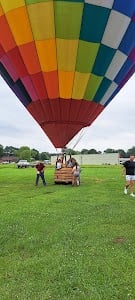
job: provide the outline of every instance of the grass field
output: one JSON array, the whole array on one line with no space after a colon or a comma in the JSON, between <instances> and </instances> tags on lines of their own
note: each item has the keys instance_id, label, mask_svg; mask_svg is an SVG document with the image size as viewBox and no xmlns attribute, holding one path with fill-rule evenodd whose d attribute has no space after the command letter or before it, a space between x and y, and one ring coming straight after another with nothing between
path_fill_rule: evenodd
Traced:
<instances>
[{"instance_id":1,"label":"grass field","mask_svg":"<svg viewBox=\"0 0 135 300\"><path fill-rule=\"evenodd\" d=\"M17 169L16 166L8 166L0 165L0 250L1 254L0 261L0 299L5 300L27 300L25 299L35 300L135 300L135 199L123 194L124 182L120 166L83 167L81 175L81 186L77 187L73 187L70 185L55 185L53 180L54 170L51 166L46 168L46 175L47 187L42 186L41 180L38 187L34 187L35 175L35 169L31 168L27 169Z\"/></svg>"}]
</instances>

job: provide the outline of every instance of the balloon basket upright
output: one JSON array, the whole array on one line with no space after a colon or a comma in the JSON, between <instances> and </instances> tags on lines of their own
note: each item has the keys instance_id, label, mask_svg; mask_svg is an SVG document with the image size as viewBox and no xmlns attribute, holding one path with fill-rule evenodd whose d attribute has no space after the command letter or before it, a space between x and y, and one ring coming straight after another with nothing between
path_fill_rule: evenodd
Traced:
<instances>
[{"instance_id":1,"label":"balloon basket upright","mask_svg":"<svg viewBox=\"0 0 135 300\"><path fill-rule=\"evenodd\" d=\"M55 184L72 184L72 168L64 167L64 166L59 170L56 169L54 175L54 180Z\"/></svg>"},{"instance_id":2,"label":"balloon basket upright","mask_svg":"<svg viewBox=\"0 0 135 300\"><path fill-rule=\"evenodd\" d=\"M69 167L68 164L66 157L65 149L62 149L62 153L59 155L58 155L56 163L56 167L54 175L54 180L55 184L72 184L72 176L73 178L72 171L72 167ZM57 163L60 162L61 164L61 168L59 169L57 169ZM70 154L70 158L71 160L71 156Z\"/></svg>"}]
</instances>

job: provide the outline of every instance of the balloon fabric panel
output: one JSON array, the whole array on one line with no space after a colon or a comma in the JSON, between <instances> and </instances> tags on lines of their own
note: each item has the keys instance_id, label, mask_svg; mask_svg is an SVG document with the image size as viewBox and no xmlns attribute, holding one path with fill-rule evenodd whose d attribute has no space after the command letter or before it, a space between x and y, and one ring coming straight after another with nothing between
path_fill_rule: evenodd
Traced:
<instances>
[{"instance_id":1,"label":"balloon fabric panel","mask_svg":"<svg viewBox=\"0 0 135 300\"><path fill-rule=\"evenodd\" d=\"M23 0L19 0L9 1L1 0L0 2L2 6L5 13L8 13L6 12L11 11L23 6L25 6L25 1Z\"/></svg>"},{"instance_id":2,"label":"balloon fabric panel","mask_svg":"<svg viewBox=\"0 0 135 300\"><path fill-rule=\"evenodd\" d=\"M35 46L35 42L33 40L32 42L19 46L19 50L22 58L26 67L27 67L28 74L34 74L40 72L41 70L38 57L37 51Z\"/></svg>"},{"instance_id":3,"label":"balloon fabric panel","mask_svg":"<svg viewBox=\"0 0 135 300\"><path fill-rule=\"evenodd\" d=\"M8 68L8 73L14 82L18 80L19 78L17 73L16 72L12 63L6 54L5 55L1 55L1 62L3 65L6 71Z\"/></svg>"},{"instance_id":4,"label":"balloon fabric panel","mask_svg":"<svg viewBox=\"0 0 135 300\"><path fill-rule=\"evenodd\" d=\"M104 76L114 56L116 51L114 51L116 50L101 44L95 61L92 71L93 73L99 76Z\"/></svg>"},{"instance_id":5,"label":"balloon fabric panel","mask_svg":"<svg viewBox=\"0 0 135 300\"><path fill-rule=\"evenodd\" d=\"M3 48L5 51L6 52L12 49L16 46L16 44L12 35L11 30L10 32L9 26L4 15L3 14L0 18L0 43L3 47Z\"/></svg>"},{"instance_id":6,"label":"balloon fabric panel","mask_svg":"<svg viewBox=\"0 0 135 300\"><path fill-rule=\"evenodd\" d=\"M94 75L95 74L91 74L89 78L89 79L86 90L85 91L84 98L87 100L93 99L96 92L102 81L103 77Z\"/></svg>"},{"instance_id":7,"label":"balloon fabric panel","mask_svg":"<svg viewBox=\"0 0 135 300\"><path fill-rule=\"evenodd\" d=\"M62 39L75 40L79 38L81 24L83 11L83 3L78 2L60 1L54 1L54 6L55 22L56 38Z\"/></svg>"},{"instance_id":8,"label":"balloon fabric panel","mask_svg":"<svg viewBox=\"0 0 135 300\"><path fill-rule=\"evenodd\" d=\"M51 1L47 1L47 2L30 5L27 6L27 10L29 18L30 23L31 25L31 29L33 34L34 40L39 41L37 40L41 41L50 39L54 39L55 35L54 18L54 13L53 2Z\"/></svg>"},{"instance_id":9,"label":"balloon fabric panel","mask_svg":"<svg viewBox=\"0 0 135 300\"><path fill-rule=\"evenodd\" d=\"M116 76L121 68L125 62L127 58L127 56L125 54L118 50L118 52L117 50L114 56L106 73L106 77L111 80L113 81Z\"/></svg>"},{"instance_id":10,"label":"balloon fabric panel","mask_svg":"<svg viewBox=\"0 0 135 300\"><path fill-rule=\"evenodd\" d=\"M73 88L72 97L74 99L83 99L84 95L88 82L90 75L89 73L85 73L75 72L74 80L74 84Z\"/></svg>"},{"instance_id":11,"label":"balloon fabric panel","mask_svg":"<svg viewBox=\"0 0 135 300\"><path fill-rule=\"evenodd\" d=\"M79 39L78 48L76 62L76 71L80 72L81 74L86 73L90 73L92 69L98 52L100 45L100 43L93 43L80 40Z\"/></svg>"},{"instance_id":12,"label":"balloon fabric panel","mask_svg":"<svg viewBox=\"0 0 135 300\"><path fill-rule=\"evenodd\" d=\"M15 41L17 45L21 45L29 42L33 40L31 29L29 26L29 22L27 12L25 7L20 7L20 8L13 10L9 12L7 12L6 16L8 24L9 24L11 30L14 37ZM17 23L17 27L16 25Z\"/></svg>"},{"instance_id":13,"label":"balloon fabric panel","mask_svg":"<svg viewBox=\"0 0 135 300\"><path fill-rule=\"evenodd\" d=\"M128 0L120 1L122 0L117 0L115 1L114 2L113 9L120 12L121 13L130 17L131 18L133 14L134 11L135 13L135 2L134 0L130 0L130 4Z\"/></svg>"},{"instance_id":14,"label":"balloon fabric panel","mask_svg":"<svg viewBox=\"0 0 135 300\"><path fill-rule=\"evenodd\" d=\"M91 5L86 3L84 6L82 21L80 36L80 40L82 40L90 42L98 43L100 42L104 32L109 15L110 11L108 8L98 7L100 6Z\"/></svg>"},{"instance_id":15,"label":"balloon fabric panel","mask_svg":"<svg viewBox=\"0 0 135 300\"><path fill-rule=\"evenodd\" d=\"M106 45L114 49L116 49L118 48L123 37L126 32L127 29L131 19L125 15L123 15L120 13L113 10L110 13L109 17L104 33L102 40L102 44ZM115 34L115 38L114 40L114 36Z\"/></svg>"},{"instance_id":16,"label":"balloon fabric panel","mask_svg":"<svg viewBox=\"0 0 135 300\"><path fill-rule=\"evenodd\" d=\"M129 55L133 48L134 48L135 44L135 40L133 39L132 38L132 37L135 33L135 20L133 21L131 21L125 35L124 36L120 44L119 49L119 50L127 55Z\"/></svg>"},{"instance_id":17,"label":"balloon fabric panel","mask_svg":"<svg viewBox=\"0 0 135 300\"><path fill-rule=\"evenodd\" d=\"M112 82L112 81L106 78L103 78L103 79L101 83L99 88L94 97L94 101L98 103L100 102L103 96L110 86Z\"/></svg>"},{"instance_id":18,"label":"balloon fabric panel","mask_svg":"<svg viewBox=\"0 0 135 300\"><path fill-rule=\"evenodd\" d=\"M58 75L57 71L53 71L51 72L47 72L43 73L44 81L46 85L48 97L50 99L54 99L59 98L59 86Z\"/></svg>"},{"instance_id":19,"label":"balloon fabric panel","mask_svg":"<svg viewBox=\"0 0 135 300\"><path fill-rule=\"evenodd\" d=\"M50 40L38 41L36 43L37 52L39 59L39 61L41 66L41 70L44 72L55 71L57 68L56 51L56 47L55 40L53 39L48 39Z\"/></svg>"},{"instance_id":20,"label":"balloon fabric panel","mask_svg":"<svg viewBox=\"0 0 135 300\"><path fill-rule=\"evenodd\" d=\"M77 132L82 128L90 125L117 94L124 85L135 72L135 1L133 0L93 0L55 1L51 0L47 1L43 0L16 0L12 1L4 0L0 0L0 74L23 104L32 115L56 147L64 147Z\"/></svg>"}]
</instances>

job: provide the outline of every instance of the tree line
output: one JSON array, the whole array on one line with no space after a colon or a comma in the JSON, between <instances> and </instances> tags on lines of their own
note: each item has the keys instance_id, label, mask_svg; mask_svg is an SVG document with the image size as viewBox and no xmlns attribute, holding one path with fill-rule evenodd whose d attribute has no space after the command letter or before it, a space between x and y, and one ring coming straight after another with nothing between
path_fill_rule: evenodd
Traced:
<instances>
[{"instance_id":1,"label":"tree line","mask_svg":"<svg viewBox=\"0 0 135 300\"><path fill-rule=\"evenodd\" d=\"M17 159L15 160L20 160L27 159L28 161L37 160L50 160L51 154L50 154L47 152L41 152L41 153L36 149L31 149L27 146L23 146L19 148L13 147L14 146L9 146L3 147L3 145L0 145L0 158L5 157L7 157L9 161L14 157Z\"/></svg>"},{"instance_id":2,"label":"tree line","mask_svg":"<svg viewBox=\"0 0 135 300\"><path fill-rule=\"evenodd\" d=\"M31 149L27 146L23 146L19 148L17 148L13 146L8 146L4 147L4 146L0 144L0 158L4 157L5 156L9 158L9 161L12 156L16 157L19 161L19 159L27 159L28 161L35 160L50 160L50 159L52 155L56 155L56 153L42 152L41 153L36 149ZM119 156L124 158L128 158L130 155L134 155L135 157L135 146L134 146L132 147L126 151L122 149L114 149L108 148L102 152L103 151L98 151L95 149L82 149L81 151L77 151L69 148L65 149L64 150L68 156L70 153L71 155L84 154L93 154L112 153L119 153Z\"/></svg>"}]
</instances>

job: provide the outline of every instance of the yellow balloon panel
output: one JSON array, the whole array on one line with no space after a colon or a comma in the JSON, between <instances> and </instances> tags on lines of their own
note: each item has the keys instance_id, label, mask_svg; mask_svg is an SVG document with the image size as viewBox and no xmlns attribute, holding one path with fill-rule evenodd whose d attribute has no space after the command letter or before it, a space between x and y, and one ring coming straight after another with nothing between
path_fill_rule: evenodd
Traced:
<instances>
[{"instance_id":1,"label":"yellow balloon panel","mask_svg":"<svg viewBox=\"0 0 135 300\"><path fill-rule=\"evenodd\" d=\"M0 4L0 15L1 17L4 13L2 8Z\"/></svg>"},{"instance_id":2,"label":"yellow balloon panel","mask_svg":"<svg viewBox=\"0 0 135 300\"><path fill-rule=\"evenodd\" d=\"M53 2L51 1L48 2L40 3L27 6L27 9L34 37L35 40L38 40L51 39L55 37L54 18L54 13Z\"/></svg>"},{"instance_id":3,"label":"yellow balloon panel","mask_svg":"<svg viewBox=\"0 0 135 300\"><path fill-rule=\"evenodd\" d=\"M8 0L10 1L5 0L1 0L1 2L4 12L6 13L11 10L13 10L20 7L25 6L25 1L23 0Z\"/></svg>"},{"instance_id":4,"label":"yellow balloon panel","mask_svg":"<svg viewBox=\"0 0 135 300\"><path fill-rule=\"evenodd\" d=\"M78 45L78 40L70 40L58 39L56 40L57 44L57 56L58 66L58 70L67 71L74 71L75 69L76 60Z\"/></svg>"},{"instance_id":5,"label":"yellow balloon panel","mask_svg":"<svg viewBox=\"0 0 135 300\"><path fill-rule=\"evenodd\" d=\"M83 73L75 72L74 85L73 89L72 98L77 99L83 99L84 95L87 85L90 75L91 74L85 73Z\"/></svg>"}]
</instances>

